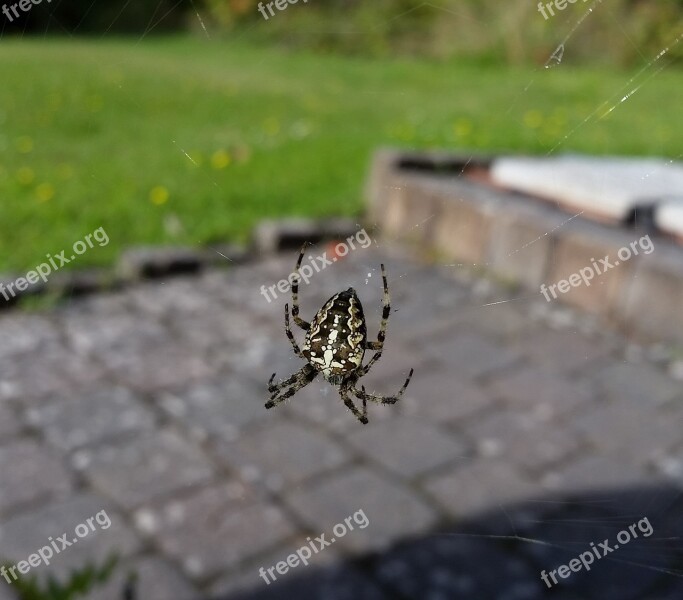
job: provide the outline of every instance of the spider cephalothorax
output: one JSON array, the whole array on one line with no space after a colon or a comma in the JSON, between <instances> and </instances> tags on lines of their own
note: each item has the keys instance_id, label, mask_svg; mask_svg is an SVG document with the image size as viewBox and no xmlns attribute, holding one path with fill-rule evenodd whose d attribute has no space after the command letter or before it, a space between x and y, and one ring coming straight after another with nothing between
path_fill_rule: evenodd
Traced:
<instances>
[{"instance_id":1,"label":"spider cephalothorax","mask_svg":"<svg viewBox=\"0 0 683 600\"><path fill-rule=\"evenodd\" d=\"M293 300L292 315L296 324L307 332L303 349L299 348L290 327L288 304L285 308L285 329L296 354L308 362L299 372L278 384L273 383L275 373L270 380L268 386L271 397L265 408L271 408L286 400L313 380L320 372L328 382L339 387L340 396L347 406L362 423L367 423L367 400L383 404L393 404L401 397L412 377L413 370L396 396L384 397L366 393L364 387L356 390L356 384L361 377L367 374L372 366L382 354L390 308L389 291L383 263L381 267L384 290L382 321L376 342L367 342L367 330L362 305L354 289L350 288L331 297L309 323L299 317L298 294L298 277L292 285ZM375 354L366 365L362 365L365 350L374 350ZM349 393L361 400L363 404L362 412L356 407ZM297 275L305 252L305 244L300 253L296 268Z\"/></svg>"}]
</instances>

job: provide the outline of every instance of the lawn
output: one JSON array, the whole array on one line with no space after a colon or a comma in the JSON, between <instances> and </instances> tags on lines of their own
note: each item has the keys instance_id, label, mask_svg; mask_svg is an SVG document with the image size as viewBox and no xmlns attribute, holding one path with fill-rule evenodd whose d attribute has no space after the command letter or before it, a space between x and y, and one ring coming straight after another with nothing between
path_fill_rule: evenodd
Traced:
<instances>
[{"instance_id":1,"label":"lawn","mask_svg":"<svg viewBox=\"0 0 683 600\"><path fill-rule=\"evenodd\" d=\"M2 39L0 77L0 272L25 270L42 261L46 253L57 254L102 225L112 243L85 253L73 266L111 263L122 249L134 244L199 244L220 240L244 240L259 218L298 215L360 215L363 210L362 190L372 151L382 145L425 148L442 147L494 151L548 152L570 134L553 152L575 151L610 154L681 156L683 133L680 107L673 99L680 96L681 72L664 69L606 118L583 121L609 98L614 104L646 77L624 86L637 73L561 66L548 70L402 60L386 61L325 56L202 39L171 37L135 41L119 40Z\"/></svg>"}]
</instances>

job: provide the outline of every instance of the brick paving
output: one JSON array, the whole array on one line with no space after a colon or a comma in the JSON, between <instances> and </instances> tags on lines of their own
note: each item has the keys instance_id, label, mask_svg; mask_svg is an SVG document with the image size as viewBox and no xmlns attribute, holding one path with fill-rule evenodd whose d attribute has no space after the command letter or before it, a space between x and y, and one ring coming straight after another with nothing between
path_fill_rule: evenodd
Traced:
<instances>
[{"instance_id":1,"label":"brick paving","mask_svg":"<svg viewBox=\"0 0 683 600\"><path fill-rule=\"evenodd\" d=\"M12 565L105 508L112 519L111 528L91 535L36 574L61 573L116 550L124 563L114 581L90 596L95 600L113 599L129 567L138 570L143 600L197 600L201 598L430 599L664 599L681 597L680 552L674 539L682 533L679 488L683 488L683 384L617 335L536 299L515 300L511 292L450 269L424 265L394 250L361 249L318 274L302 290L302 315L310 317L331 294L353 284L363 300L371 336L376 332L381 312L380 261L387 264L393 307L384 357L363 382L370 392L395 394L411 366L417 370L404 399L394 406L370 406L370 425L361 426L326 383L318 379L286 404L267 412L265 384L273 371L282 379L301 367L283 331L286 294L269 304L258 291L291 273L294 255L282 255L259 263L182 278L142 283L121 292L76 299L45 314L3 313L0 322L0 558ZM644 516L650 516L656 532L651 546L633 544L589 573L579 573L548 592L539 576ZM258 577L258 568L275 565L304 544L360 510L370 519L367 528L353 531L269 586ZM12 600L11 589L0 579L0 600Z\"/></svg>"}]
</instances>

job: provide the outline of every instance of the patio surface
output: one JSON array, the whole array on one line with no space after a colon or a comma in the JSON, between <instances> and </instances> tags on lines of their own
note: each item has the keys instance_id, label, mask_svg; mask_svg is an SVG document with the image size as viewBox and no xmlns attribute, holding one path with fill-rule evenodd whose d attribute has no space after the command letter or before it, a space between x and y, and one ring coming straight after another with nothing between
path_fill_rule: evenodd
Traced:
<instances>
[{"instance_id":1,"label":"patio surface","mask_svg":"<svg viewBox=\"0 0 683 600\"><path fill-rule=\"evenodd\" d=\"M410 568L420 564L419 540L482 514L497 515L523 528L523 516L505 513L504 507L532 499L662 485L675 491L683 478L683 384L669 376L655 353L638 348L540 298L511 301L509 292L446 268L424 266L391 250L357 250L317 275L301 291L302 316L309 319L331 294L354 285L363 302L371 338L376 335L381 313L380 261L386 263L393 306L384 356L364 382L368 391L389 395L399 390L411 366L416 372L403 400L394 406L371 406L368 426L362 426L320 378L280 407L265 411L266 383L273 371L283 379L301 367L284 333L284 304L292 301L287 293L268 304L259 290L288 277L297 253L203 275L142 283L121 292L72 300L66 307L45 313L3 313L0 320L0 553L7 563L16 563L105 508L113 526L83 539L37 573L61 573L114 550L141 573L141 600L194 600L215 595L225 597L249 587L270 595L289 579L317 572L332 573L313 598L541 598L546 592L538 573L558 567L541 552L530 552L514 586L495 591L491 581L502 575L480 561L463 578L425 580L411 593ZM309 568L298 567L269 587L257 576L259 567L270 567L306 543L306 537L325 533L360 509L368 516L369 527L351 532L315 557ZM628 570L647 574L618 598L663 598L681 578L645 567ZM366 569L349 564L324 571L333 562L385 552L400 540L415 540L411 559L401 568L395 552ZM556 532L563 505L534 505L535 538L569 539L569 534ZM519 557L507 539L494 539L481 532L460 557L464 566L484 544L490 552ZM596 570L588 578L576 574L577 589L553 590L553 598L591 598L605 576ZM446 562L455 569L464 538L452 538L454 555ZM92 596L98 600L115 598L112 586ZM10 587L0 579L0 600L10 600ZM647 515L645 511L619 520L622 527ZM670 558L660 543L657 559ZM669 537L660 524L655 538Z\"/></svg>"}]
</instances>

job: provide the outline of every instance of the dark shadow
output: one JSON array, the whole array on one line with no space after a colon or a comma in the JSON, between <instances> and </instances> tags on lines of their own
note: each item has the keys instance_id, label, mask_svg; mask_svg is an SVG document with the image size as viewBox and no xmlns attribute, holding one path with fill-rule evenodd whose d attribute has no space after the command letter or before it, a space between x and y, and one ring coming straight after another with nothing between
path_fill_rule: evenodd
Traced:
<instances>
[{"instance_id":1,"label":"dark shadow","mask_svg":"<svg viewBox=\"0 0 683 600\"><path fill-rule=\"evenodd\" d=\"M683 528L681 491L676 488L655 486L577 494L570 497L550 497L500 508L457 523L443 526L422 538L402 543L383 553L367 556L325 569L308 568L297 575L286 575L268 586L264 583L252 591L232 596L228 600L502 600L529 600L540 598L587 600L683 600L683 545L680 540ZM550 572L592 550L591 542L600 554L606 550L600 546L606 539L610 547L619 544L619 548L590 564L590 572L583 567L563 579L557 574L558 584L549 589L541 579L541 571ZM638 537L620 545L616 536L634 524Z\"/></svg>"}]
</instances>

